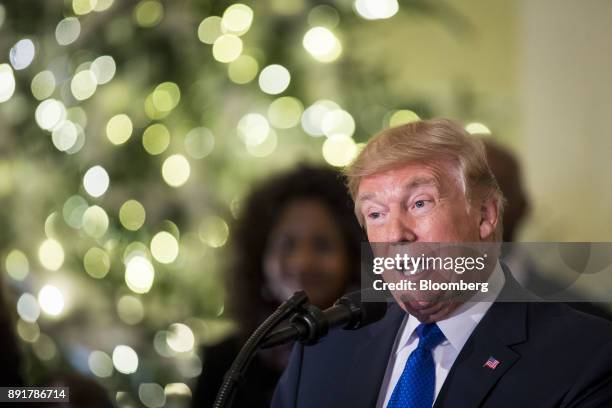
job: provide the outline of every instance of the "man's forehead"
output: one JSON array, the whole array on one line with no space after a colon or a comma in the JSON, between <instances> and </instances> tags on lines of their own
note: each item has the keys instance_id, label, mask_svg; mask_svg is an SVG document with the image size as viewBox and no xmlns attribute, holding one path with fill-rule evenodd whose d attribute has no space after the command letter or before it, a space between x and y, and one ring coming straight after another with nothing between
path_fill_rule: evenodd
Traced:
<instances>
[{"instance_id":1,"label":"man's forehead","mask_svg":"<svg viewBox=\"0 0 612 408\"><path fill-rule=\"evenodd\" d=\"M358 200L366 199L384 191L408 189L425 185L430 185L436 187L440 187L443 179L450 176L444 166L432 163L433 164L411 164L377 173L363 178L360 182L357 197Z\"/></svg>"}]
</instances>

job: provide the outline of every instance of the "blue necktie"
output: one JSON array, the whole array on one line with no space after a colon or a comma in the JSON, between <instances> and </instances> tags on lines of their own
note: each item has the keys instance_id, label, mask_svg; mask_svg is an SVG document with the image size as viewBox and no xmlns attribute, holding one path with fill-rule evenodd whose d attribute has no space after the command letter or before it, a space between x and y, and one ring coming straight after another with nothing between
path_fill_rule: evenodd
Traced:
<instances>
[{"instance_id":1,"label":"blue necktie","mask_svg":"<svg viewBox=\"0 0 612 408\"><path fill-rule=\"evenodd\" d=\"M387 408L431 408L434 402L435 388L435 367L431 350L441 343L445 338L443 334L435 323L430 324L421 324L416 328L419 339L418 347L410 354L401 376L398 381L388 402Z\"/></svg>"}]
</instances>

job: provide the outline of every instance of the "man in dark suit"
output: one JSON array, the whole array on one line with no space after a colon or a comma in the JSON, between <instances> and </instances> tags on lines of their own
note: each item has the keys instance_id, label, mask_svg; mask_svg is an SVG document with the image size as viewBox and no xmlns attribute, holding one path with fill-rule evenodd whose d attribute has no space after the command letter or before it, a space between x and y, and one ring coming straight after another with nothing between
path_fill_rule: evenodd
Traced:
<instances>
[{"instance_id":1,"label":"man in dark suit","mask_svg":"<svg viewBox=\"0 0 612 408\"><path fill-rule=\"evenodd\" d=\"M313 346L296 345L288 367L278 385L272 407L467 407L612 407L612 324L556 303L540 303L521 290L508 269L492 258L483 275L464 273L461 278L485 281L491 289L482 300L456 301L459 292L436 290L391 290L395 302L382 320L357 331L334 330L323 341ZM386 130L372 139L347 171L351 193L355 199L357 216L366 230L370 242L408 245L431 242L444 243L494 243L501 240L503 197L487 163L482 143L468 135L460 126L448 120L439 119L413 123ZM439 279L436 271L420 270L417 274L403 277L412 281ZM385 271L385 281L391 281L403 271Z\"/></svg>"}]
</instances>

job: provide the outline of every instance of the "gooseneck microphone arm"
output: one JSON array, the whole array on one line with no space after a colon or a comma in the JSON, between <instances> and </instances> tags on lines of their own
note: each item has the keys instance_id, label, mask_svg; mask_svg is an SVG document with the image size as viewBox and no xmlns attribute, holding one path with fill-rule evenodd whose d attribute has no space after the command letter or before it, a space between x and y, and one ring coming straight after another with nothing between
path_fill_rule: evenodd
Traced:
<instances>
[{"instance_id":1,"label":"gooseneck microphone arm","mask_svg":"<svg viewBox=\"0 0 612 408\"><path fill-rule=\"evenodd\" d=\"M364 292L354 292L340 298L333 306L323 311L314 306L310 305L303 308L301 313L294 315L290 320L288 325L276 330L268 335L262 343L261 348L268 348L293 341L299 341L305 344L313 344L326 335L330 328L341 326L347 330L355 330L382 318L386 312L387 307L386 303L368 303L362 302L361 298Z\"/></svg>"},{"instance_id":2,"label":"gooseneck microphone arm","mask_svg":"<svg viewBox=\"0 0 612 408\"><path fill-rule=\"evenodd\" d=\"M342 297L331 307L323 311L315 306L308 304L308 299L304 291L299 291L285 302L257 328L244 345L224 378L224 382L219 390L213 408L222 408L231 405L233 398L238 387L243 380L243 376L255 353L259 347L266 348L296 340L306 344L314 344L321 338L328 334L330 328L340 326L348 330L355 330L381 319L386 314L387 303L362 302L362 296L365 292L354 292ZM280 322L290 316L289 325L270 333Z\"/></svg>"},{"instance_id":3,"label":"gooseneck microphone arm","mask_svg":"<svg viewBox=\"0 0 612 408\"><path fill-rule=\"evenodd\" d=\"M244 374L250 363L260 343L265 337L278 323L297 311L309 301L304 291L298 291L291 298L281 304L255 331L249 338L238 354L224 378L224 380L219 390L213 408L220 408L231 405L238 386L242 383Z\"/></svg>"}]
</instances>

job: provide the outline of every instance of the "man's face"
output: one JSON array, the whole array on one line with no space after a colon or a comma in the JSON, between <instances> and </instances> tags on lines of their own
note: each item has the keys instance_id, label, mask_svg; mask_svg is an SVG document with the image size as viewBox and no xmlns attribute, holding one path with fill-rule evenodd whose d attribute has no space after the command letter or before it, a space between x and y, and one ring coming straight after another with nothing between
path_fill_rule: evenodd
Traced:
<instances>
[{"instance_id":1,"label":"man's face","mask_svg":"<svg viewBox=\"0 0 612 408\"><path fill-rule=\"evenodd\" d=\"M433 162L425 164L412 164L383 172L364 178L359 185L356 202L370 242L375 243L477 242L481 241L480 220L480 211L470 206L463 189L459 173L446 163ZM415 300L408 292L393 291L393 295L401 307L424 322L436 321L442 319L458 306L457 302L442 301L443 293L431 293L424 299Z\"/></svg>"}]
</instances>

